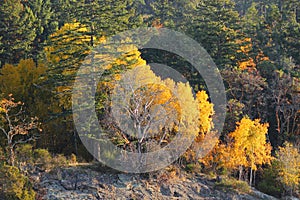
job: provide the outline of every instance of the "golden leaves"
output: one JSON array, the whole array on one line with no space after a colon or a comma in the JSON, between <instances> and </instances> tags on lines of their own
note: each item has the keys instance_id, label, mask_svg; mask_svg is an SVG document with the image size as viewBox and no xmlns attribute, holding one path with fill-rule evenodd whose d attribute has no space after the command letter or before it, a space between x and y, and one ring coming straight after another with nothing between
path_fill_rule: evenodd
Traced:
<instances>
[{"instance_id":1,"label":"golden leaves","mask_svg":"<svg viewBox=\"0 0 300 200\"><path fill-rule=\"evenodd\" d=\"M213 127L212 118L213 113L214 115L213 104L208 101L208 96L206 92L204 91L200 91L196 94L196 98L198 103L199 116L200 122L199 121L200 129L200 133L204 134L210 131Z\"/></svg>"},{"instance_id":2,"label":"golden leaves","mask_svg":"<svg viewBox=\"0 0 300 200\"><path fill-rule=\"evenodd\" d=\"M12 97L8 94L14 93L14 94L17 99L24 98L24 96L29 96L28 91L31 86L38 81L40 76L46 71L46 67L42 64L39 63L36 67L36 65L32 59L24 59L26 60L21 60L17 65L5 64L2 69L1 67L0 74L0 88L1 92L10 97Z\"/></svg>"},{"instance_id":3,"label":"golden leaves","mask_svg":"<svg viewBox=\"0 0 300 200\"><path fill-rule=\"evenodd\" d=\"M300 156L299 149L290 143L285 142L284 147L279 147L279 149L276 153L276 157L277 157L280 164L279 167L279 178L278 178L288 189L292 189L296 187L296 186L300 184Z\"/></svg>"},{"instance_id":4,"label":"golden leaves","mask_svg":"<svg viewBox=\"0 0 300 200\"><path fill-rule=\"evenodd\" d=\"M232 158L236 159L240 159L233 165L243 165L247 167L251 167L254 170L256 170L256 166L269 163L272 158L271 155L271 145L266 142L266 135L268 131L269 123L260 123L260 119L252 120L244 116L241 121L237 123L237 126L234 132L230 133L229 136L232 140L231 153Z\"/></svg>"}]
</instances>

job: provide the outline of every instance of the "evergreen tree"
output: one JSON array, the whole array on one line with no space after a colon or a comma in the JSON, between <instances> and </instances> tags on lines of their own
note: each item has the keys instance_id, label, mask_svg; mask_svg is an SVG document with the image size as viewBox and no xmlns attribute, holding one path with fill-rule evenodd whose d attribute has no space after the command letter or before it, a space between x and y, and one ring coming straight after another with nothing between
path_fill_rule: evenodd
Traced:
<instances>
[{"instance_id":1,"label":"evergreen tree","mask_svg":"<svg viewBox=\"0 0 300 200\"><path fill-rule=\"evenodd\" d=\"M240 31L240 22L238 14L234 9L234 4L229 0L215 0L211 1L207 0L202 0L198 5L193 16L189 25L189 34L196 40L200 42L214 60L218 67L223 68L227 66L235 66L240 56L238 51L240 48L237 42L238 38L240 40L243 38Z\"/></svg>"},{"instance_id":2,"label":"evergreen tree","mask_svg":"<svg viewBox=\"0 0 300 200\"><path fill-rule=\"evenodd\" d=\"M1 4L0 11L0 35L1 41L0 52L0 57L1 65L5 65L3 64L8 63L16 64L20 59L30 57L30 53L34 39L36 35L34 26L35 18L32 12L28 7L23 5L20 0L13 0L9 1L5 0L1 0L0 3Z\"/></svg>"},{"instance_id":3,"label":"evergreen tree","mask_svg":"<svg viewBox=\"0 0 300 200\"><path fill-rule=\"evenodd\" d=\"M34 38L33 45L32 53L35 61L37 65L39 55L42 51L44 47L45 40L47 39L49 35L55 31L57 27L57 24L51 20L53 16L54 13L51 9L51 4L50 0L31 0L27 2L27 6L31 9L36 20L35 20L34 24L36 37Z\"/></svg>"},{"instance_id":4,"label":"evergreen tree","mask_svg":"<svg viewBox=\"0 0 300 200\"><path fill-rule=\"evenodd\" d=\"M69 87L76 73L76 71L85 57L89 54L91 49L100 43L102 39L118 32L129 29L136 24L130 22L130 18L134 15L134 10L129 10L127 9L130 4L130 1L102 1L90 0L88 1L83 0L70 2L70 8L72 8L72 12L70 15L72 22L64 25L60 30L53 34L48 42L47 50L50 56L57 58L50 62L49 75L54 76L47 80L57 83L67 84ZM60 73L64 71L69 73Z\"/></svg>"},{"instance_id":5,"label":"evergreen tree","mask_svg":"<svg viewBox=\"0 0 300 200\"><path fill-rule=\"evenodd\" d=\"M72 19L77 21L84 25L88 28L88 35L90 35L90 46L93 47L94 45L93 37L109 36L122 31L130 29L134 24L129 23L129 19L134 16L135 10L130 6L131 2L127 0L127 1L116 0L118 1L111 0L107 1L108 0L82 0L72 4L73 13L72 11Z\"/></svg>"},{"instance_id":6,"label":"evergreen tree","mask_svg":"<svg viewBox=\"0 0 300 200\"><path fill-rule=\"evenodd\" d=\"M163 24L163 26L170 28L174 28L177 21L176 18L177 13L178 15L178 11L176 8L174 4L174 2L166 0L160 0L158 1L154 1L150 4L152 13L152 20L155 21L155 20L159 23Z\"/></svg>"},{"instance_id":7,"label":"evergreen tree","mask_svg":"<svg viewBox=\"0 0 300 200\"><path fill-rule=\"evenodd\" d=\"M71 2L77 2L73 0L50 0L51 4L51 10L53 13L51 20L51 23L55 24L58 28L58 29L62 27L65 23L71 22L71 15L73 11L73 10L71 6Z\"/></svg>"}]
</instances>

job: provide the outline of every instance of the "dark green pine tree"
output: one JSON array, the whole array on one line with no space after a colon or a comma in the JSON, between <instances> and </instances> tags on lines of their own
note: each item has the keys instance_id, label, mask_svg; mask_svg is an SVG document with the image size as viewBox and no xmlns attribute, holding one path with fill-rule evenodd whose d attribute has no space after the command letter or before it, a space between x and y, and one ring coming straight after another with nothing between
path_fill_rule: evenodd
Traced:
<instances>
[{"instance_id":1,"label":"dark green pine tree","mask_svg":"<svg viewBox=\"0 0 300 200\"><path fill-rule=\"evenodd\" d=\"M144 13L146 17L145 16L145 21L151 26L161 23L164 27L175 29L184 32L188 29L186 29L187 22L191 18L193 11L198 3L199 0L192 1L188 0L175 1L173 0L159 0L155 1L150 1L150 3L146 4L144 8L146 10Z\"/></svg>"},{"instance_id":2,"label":"dark green pine tree","mask_svg":"<svg viewBox=\"0 0 300 200\"><path fill-rule=\"evenodd\" d=\"M32 44L36 35L35 30L34 24L36 20L30 8L22 4L20 0L0 0L0 35L1 40L0 47L0 57L1 65L4 65L6 63L10 63L14 64L18 63L20 59L25 58L31 57L30 53L32 48Z\"/></svg>"},{"instance_id":3,"label":"dark green pine tree","mask_svg":"<svg viewBox=\"0 0 300 200\"><path fill-rule=\"evenodd\" d=\"M33 47L32 51L33 57L36 63L37 63L41 53L45 45L45 42L50 34L54 32L58 28L58 24L54 21L52 20L54 14L51 7L51 3L50 0L29 0L26 5L31 9L36 19L34 25L36 32L36 36L33 42Z\"/></svg>"},{"instance_id":4,"label":"dark green pine tree","mask_svg":"<svg viewBox=\"0 0 300 200\"><path fill-rule=\"evenodd\" d=\"M178 14L178 10L177 10L173 1L165 0L157 0L159 1L154 1L150 4L152 17L149 20L153 22L156 21L159 23L163 24L163 26L170 28L174 28L177 21L176 17Z\"/></svg>"},{"instance_id":5,"label":"dark green pine tree","mask_svg":"<svg viewBox=\"0 0 300 200\"><path fill-rule=\"evenodd\" d=\"M239 13L242 17L243 16L247 13L246 12L249 8L254 0L234 0L235 4L235 8Z\"/></svg>"},{"instance_id":6,"label":"dark green pine tree","mask_svg":"<svg viewBox=\"0 0 300 200\"><path fill-rule=\"evenodd\" d=\"M138 16L135 16L135 10L131 7L132 1L112 0L81 0L79 1L72 1L69 6L70 10L70 23L79 22L81 25L73 27L62 34L52 37L48 42L48 46L54 46L59 45L60 47L57 51L58 54L62 52L70 52L73 54L68 56L68 58L62 60L57 64L49 68L49 74L54 76L53 82L60 82L63 84L70 84L76 75L76 71L84 59L90 51L88 51L97 45L97 41L94 40L103 36L108 37L116 33L126 30L128 30L139 25L139 20ZM61 72L65 70L71 71L75 74L69 74L69 77L63 76ZM75 41L82 40L79 38L85 38L84 42L78 42L75 47L71 48ZM65 39L69 37L69 41ZM83 28L87 31L82 31Z\"/></svg>"},{"instance_id":7,"label":"dark green pine tree","mask_svg":"<svg viewBox=\"0 0 300 200\"><path fill-rule=\"evenodd\" d=\"M110 0L112 1L102 0L83 0L79 1L72 1L70 6L72 13L70 13L70 23L78 22L80 23L56 34L49 39L47 46L54 47L55 51L51 53L55 56L56 53L59 56L63 55L64 59L60 59L58 63L50 63L49 70L47 74L47 80L46 84L51 85L51 87L64 86L72 86L77 71L85 57L90 53L92 48L99 44L99 41L95 41L103 36L107 37L124 30L128 30L139 25L138 16L135 16L135 11L131 5L132 1Z\"/></svg>"},{"instance_id":8,"label":"dark green pine tree","mask_svg":"<svg viewBox=\"0 0 300 200\"><path fill-rule=\"evenodd\" d=\"M109 36L122 31L127 30L133 27L139 22L138 18L139 17L135 15L136 13L132 6L132 2L129 0L121 1L123 0L82 0L73 2L71 7L73 11L72 14L72 18L89 28L90 36ZM94 46L93 38L91 37L90 45ZM136 20L133 19L136 18Z\"/></svg>"},{"instance_id":9,"label":"dark green pine tree","mask_svg":"<svg viewBox=\"0 0 300 200\"><path fill-rule=\"evenodd\" d=\"M52 23L56 22L56 26L57 24L59 29L61 27L66 23L72 21L70 20L72 11L71 6L71 2L74 2L74 0L50 0L51 4L51 10L53 13L51 20Z\"/></svg>"},{"instance_id":10,"label":"dark green pine tree","mask_svg":"<svg viewBox=\"0 0 300 200\"><path fill-rule=\"evenodd\" d=\"M62 53L68 56L58 62L49 66L49 70L47 82L53 87L62 86L72 86L77 71L85 57L91 52L91 50L99 44L99 38L103 37L108 37L119 32L133 28L140 25L140 17L135 15L135 11L131 1L120 1L122 0L114 1L96 1L91 0L87 1L80 1L72 2L71 6L73 11L72 16L72 22L79 22L79 24L67 30L59 35L56 35L49 40L49 46L59 46L54 54L58 54ZM97 62L103 63L101 61L93 59L92 63ZM108 56L113 57L115 52L111 52ZM69 91L64 91L65 95L70 95ZM67 71L70 73L65 73Z\"/></svg>"},{"instance_id":11,"label":"dark green pine tree","mask_svg":"<svg viewBox=\"0 0 300 200\"><path fill-rule=\"evenodd\" d=\"M202 0L198 5L190 20L189 25L188 34L192 36L196 40L200 42L214 60L216 64L219 68L230 67L235 66L240 59L243 55L238 51L240 48L240 44L238 44L238 40L242 41L244 37L240 30L241 26L238 12L234 10L234 3L230 0Z\"/></svg>"},{"instance_id":12,"label":"dark green pine tree","mask_svg":"<svg viewBox=\"0 0 300 200\"><path fill-rule=\"evenodd\" d=\"M296 65L300 65L300 58L299 54L300 44L300 1L296 0L292 0L288 1L280 1L279 7L279 11L280 9L282 14L282 20L284 21L283 28L286 30L283 32L284 36L283 45L286 52L287 56L292 57L292 58Z\"/></svg>"},{"instance_id":13,"label":"dark green pine tree","mask_svg":"<svg viewBox=\"0 0 300 200\"><path fill-rule=\"evenodd\" d=\"M297 21L297 9L299 2L289 1L290 2L282 1L274 1L267 5L262 5L262 3L253 3L246 13L243 19L243 31L246 35L252 39L252 49L255 56L258 52L262 52L269 57L272 62L275 63L274 67L281 68L285 65L286 59L292 59L298 65L300 61L299 59L300 35L300 25ZM272 72L269 70L271 74Z\"/></svg>"},{"instance_id":14,"label":"dark green pine tree","mask_svg":"<svg viewBox=\"0 0 300 200\"><path fill-rule=\"evenodd\" d=\"M251 45L252 47L250 53L249 51L249 56L255 59L256 64L259 64L259 62L256 58L258 54L260 54L263 50L263 46L267 44L268 39L267 35L269 35L269 30L264 22L265 21L265 17L261 15L258 9L258 7L259 7L257 3L252 3L252 5L246 10L245 14L242 18L243 33L247 36L245 37L251 38Z\"/></svg>"}]
</instances>

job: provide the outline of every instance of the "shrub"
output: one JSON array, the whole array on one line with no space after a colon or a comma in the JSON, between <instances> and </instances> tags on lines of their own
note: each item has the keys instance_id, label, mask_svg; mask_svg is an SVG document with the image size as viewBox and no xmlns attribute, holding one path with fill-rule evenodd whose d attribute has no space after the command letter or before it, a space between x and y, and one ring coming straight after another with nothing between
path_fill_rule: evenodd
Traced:
<instances>
[{"instance_id":1,"label":"shrub","mask_svg":"<svg viewBox=\"0 0 300 200\"><path fill-rule=\"evenodd\" d=\"M16 152L17 160L19 162L25 163L24 162L31 164L33 164L33 156L32 145L30 144L25 144L24 145L20 145L16 148Z\"/></svg>"},{"instance_id":2,"label":"shrub","mask_svg":"<svg viewBox=\"0 0 300 200\"><path fill-rule=\"evenodd\" d=\"M52 157L48 150L44 149L37 149L33 151L34 158L34 162L42 167L44 170L52 168Z\"/></svg>"},{"instance_id":3,"label":"shrub","mask_svg":"<svg viewBox=\"0 0 300 200\"><path fill-rule=\"evenodd\" d=\"M258 183L257 188L259 190L262 192L273 196L280 197L283 192L283 185L278 181L279 165L278 161L277 160L273 160L270 166L263 171L262 180Z\"/></svg>"},{"instance_id":4,"label":"shrub","mask_svg":"<svg viewBox=\"0 0 300 200\"><path fill-rule=\"evenodd\" d=\"M76 155L72 153L70 157L70 163L75 164L77 163L77 159Z\"/></svg>"},{"instance_id":5,"label":"shrub","mask_svg":"<svg viewBox=\"0 0 300 200\"><path fill-rule=\"evenodd\" d=\"M6 157L4 152L2 148L0 146L0 166L4 164L6 160Z\"/></svg>"},{"instance_id":6,"label":"shrub","mask_svg":"<svg viewBox=\"0 0 300 200\"><path fill-rule=\"evenodd\" d=\"M68 162L65 156L61 154L56 155L52 160L52 163L53 167L57 167L66 166L68 165Z\"/></svg>"},{"instance_id":7,"label":"shrub","mask_svg":"<svg viewBox=\"0 0 300 200\"><path fill-rule=\"evenodd\" d=\"M238 180L231 178L225 178L218 182L216 183L215 187L227 190L233 190L242 193L248 193L252 190L251 189L247 182Z\"/></svg>"},{"instance_id":8,"label":"shrub","mask_svg":"<svg viewBox=\"0 0 300 200\"><path fill-rule=\"evenodd\" d=\"M0 185L1 189L0 192L0 196L4 196L4 199L11 200L34 200L35 198L35 193L27 177L21 174L17 167L10 166L6 165L2 165L0 169Z\"/></svg>"},{"instance_id":9,"label":"shrub","mask_svg":"<svg viewBox=\"0 0 300 200\"><path fill-rule=\"evenodd\" d=\"M199 173L201 171L201 167L200 163L196 162L198 163L191 163L187 164L185 168L186 170L187 171L193 173Z\"/></svg>"}]
</instances>

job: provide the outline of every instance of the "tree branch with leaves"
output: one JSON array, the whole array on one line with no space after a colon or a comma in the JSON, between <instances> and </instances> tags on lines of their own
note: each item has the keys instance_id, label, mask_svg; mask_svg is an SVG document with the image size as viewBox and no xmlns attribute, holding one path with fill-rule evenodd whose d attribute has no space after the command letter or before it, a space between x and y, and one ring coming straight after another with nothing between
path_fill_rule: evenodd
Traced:
<instances>
[{"instance_id":1,"label":"tree branch with leaves","mask_svg":"<svg viewBox=\"0 0 300 200\"><path fill-rule=\"evenodd\" d=\"M16 102L11 93L8 98L9 99L3 98L0 102L0 121L3 122L0 126L1 132L5 135L7 144L7 148L9 155L8 159L8 163L13 166L15 165L15 154L14 150L17 145L30 142L31 141L36 140L38 136L36 133L42 131L39 127L40 124L37 117L32 117L30 118L24 115L23 104L22 102Z\"/></svg>"}]
</instances>

